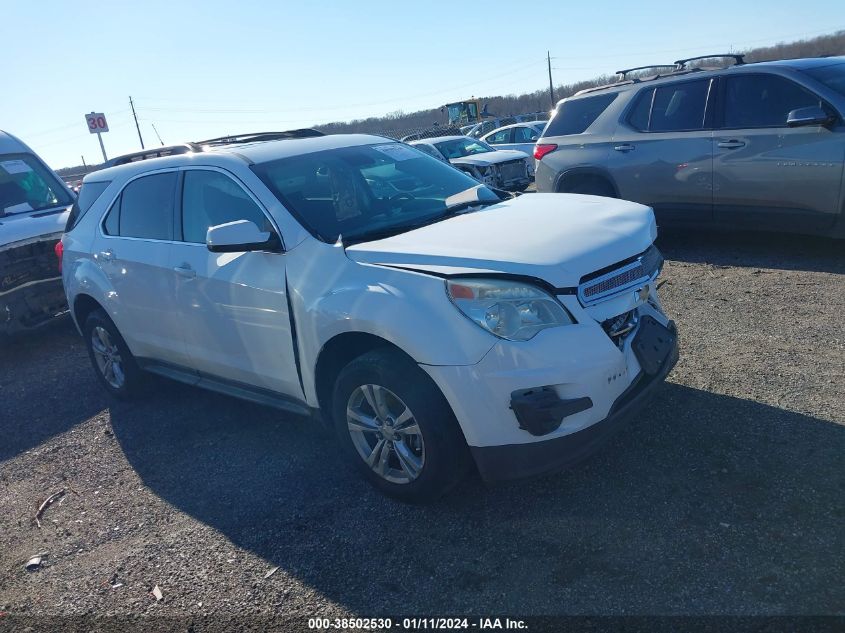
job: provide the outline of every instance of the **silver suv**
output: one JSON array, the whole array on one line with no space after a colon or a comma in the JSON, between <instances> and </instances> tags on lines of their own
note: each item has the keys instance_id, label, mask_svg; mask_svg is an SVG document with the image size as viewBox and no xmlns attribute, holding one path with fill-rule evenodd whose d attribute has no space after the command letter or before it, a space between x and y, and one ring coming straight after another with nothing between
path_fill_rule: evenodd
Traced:
<instances>
[{"instance_id":1,"label":"silver suv","mask_svg":"<svg viewBox=\"0 0 845 633\"><path fill-rule=\"evenodd\" d=\"M733 66L712 70L687 67L692 60L678 60L669 71L650 78L629 78L630 71L620 71L618 83L584 91L561 101L535 148L537 190L541 192L573 192L623 198L652 206L659 222L771 230L845 237L843 166L845 159L845 57L819 58L745 64L738 54Z\"/></svg>"}]
</instances>

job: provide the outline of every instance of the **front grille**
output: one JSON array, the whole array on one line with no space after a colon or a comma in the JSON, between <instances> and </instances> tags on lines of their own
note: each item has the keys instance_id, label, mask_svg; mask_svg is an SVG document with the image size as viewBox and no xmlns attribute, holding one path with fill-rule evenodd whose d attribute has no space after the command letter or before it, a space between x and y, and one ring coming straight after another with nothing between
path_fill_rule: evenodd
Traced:
<instances>
[{"instance_id":1,"label":"front grille","mask_svg":"<svg viewBox=\"0 0 845 633\"><path fill-rule=\"evenodd\" d=\"M608 297L638 284L643 283L657 276L663 263L663 258L658 249L653 246L632 260L625 261L618 267L603 270L586 276L578 288L579 299L585 304L595 302Z\"/></svg>"},{"instance_id":2,"label":"front grille","mask_svg":"<svg viewBox=\"0 0 845 633\"><path fill-rule=\"evenodd\" d=\"M603 294L618 287L628 285L644 277L643 267L639 262L636 265L593 284L585 287L583 294L585 298L590 299L600 294Z\"/></svg>"},{"instance_id":3,"label":"front grille","mask_svg":"<svg viewBox=\"0 0 845 633\"><path fill-rule=\"evenodd\" d=\"M506 182L519 179L526 177L525 161L521 160L510 161L499 164L499 169L502 181Z\"/></svg>"},{"instance_id":4,"label":"front grille","mask_svg":"<svg viewBox=\"0 0 845 633\"><path fill-rule=\"evenodd\" d=\"M58 238L50 238L0 250L0 294L4 294L19 286L42 280L59 277L58 264L59 262L53 250Z\"/></svg>"}]
</instances>

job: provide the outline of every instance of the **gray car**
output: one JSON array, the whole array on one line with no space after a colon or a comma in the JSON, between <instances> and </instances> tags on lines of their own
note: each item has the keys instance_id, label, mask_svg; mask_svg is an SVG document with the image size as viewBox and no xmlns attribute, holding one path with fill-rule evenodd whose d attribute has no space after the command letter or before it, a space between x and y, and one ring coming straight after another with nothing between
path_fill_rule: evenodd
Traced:
<instances>
[{"instance_id":1,"label":"gray car","mask_svg":"<svg viewBox=\"0 0 845 633\"><path fill-rule=\"evenodd\" d=\"M623 198L652 206L660 223L776 230L845 238L843 166L845 162L845 56L744 64L741 56L734 56L735 65L713 70L687 68L689 60L679 60L670 71L650 78L631 79L624 70L616 84L581 92L559 102L553 117L535 147L537 191L544 192L572 192Z\"/></svg>"}]
</instances>

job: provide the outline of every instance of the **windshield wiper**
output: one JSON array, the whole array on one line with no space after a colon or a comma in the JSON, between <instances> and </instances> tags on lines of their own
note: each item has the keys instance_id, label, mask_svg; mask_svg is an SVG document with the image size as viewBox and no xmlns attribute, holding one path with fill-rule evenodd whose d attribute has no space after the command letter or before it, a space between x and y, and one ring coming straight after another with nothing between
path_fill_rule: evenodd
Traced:
<instances>
[{"instance_id":1,"label":"windshield wiper","mask_svg":"<svg viewBox=\"0 0 845 633\"><path fill-rule=\"evenodd\" d=\"M443 217L447 217L453 215L461 213L473 208L487 206L501 202L501 200L476 200L472 201L468 201L454 204L448 207Z\"/></svg>"},{"instance_id":2,"label":"windshield wiper","mask_svg":"<svg viewBox=\"0 0 845 633\"><path fill-rule=\"evenodd\" d=\"M413 230L439 222L454 216L463 214L474 208L494 204L499 201L472 201L453 205L449 207L440 214L426 218L417 222L405 224L397 225L374 231L356 235L346 236L345 243L356 243L381 239Z\"/></svg>"}]
</instances>

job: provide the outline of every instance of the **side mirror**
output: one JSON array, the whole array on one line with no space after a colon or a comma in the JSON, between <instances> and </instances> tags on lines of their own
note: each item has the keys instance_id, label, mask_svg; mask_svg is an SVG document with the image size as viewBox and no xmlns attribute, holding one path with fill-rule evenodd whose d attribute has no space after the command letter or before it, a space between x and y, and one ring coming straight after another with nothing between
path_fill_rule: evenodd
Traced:
<instances>
[{"instance_id":1,"label":"side mirror","mask_svg":"<svg viewBox=\"0 0 845 633\"><path fill-rule=\"evenodd\" d=\"M787 118L787 126L794 127L818 125L828 125L834 121L835 117L828 113L821 106L811 106L800 108L790 111Z\"/></svg>"},{"instance_id":2,"label":"side mirror","mask_svg":"<svg viewBox=\"0 0 845 633\"><path fill-rule=\"evenodd\" d=\"M206 240L206 244L209 251L218 253L256 251L262 251L281 252L281 245L279 237L272 231L261 231L257 225L247 220L236 221L214 226L208 228Z\"/></svg>"}]
</instances>

